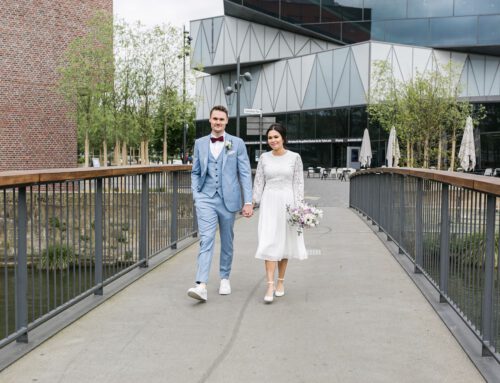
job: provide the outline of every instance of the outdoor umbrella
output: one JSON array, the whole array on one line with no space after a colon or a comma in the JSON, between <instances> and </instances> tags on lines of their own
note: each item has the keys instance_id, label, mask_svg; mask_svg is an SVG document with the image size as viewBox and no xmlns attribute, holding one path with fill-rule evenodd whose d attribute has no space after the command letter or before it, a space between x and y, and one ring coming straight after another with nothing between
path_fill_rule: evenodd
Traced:
<instances>
[{"instance_id":1,"label":"outdoor umbrella","mask_svg":"<svg viewBox=\"0 0 500 383\"><path fill-rule=\"evenodd\" d=\"M372 154L370 139L368 130L369 129L365 128L360 151L360 163L362 167L369 167L371 162Z\"/></svg>"},{"instance_id":2,"label":"outdoor umbrella","mask_svg":"<svg viewBox=\"0 0 500 383\"><path fill-rule=\"evenodd\" d=\"M466 171L473 170L476 164L475 147L473 130L473 126L471 117L469 116L466 120L466 124L458 156L462 168Z\"/></svg>"},{"instance_id":3,"label":"outdoor umbrella","mask_svg":"<svg viewBox=\"0 0 500 383\"><path fill-rule=\"evenodd\" d=\"M387 148L387 152L386 156L387 164L388 167L397 167L399 162L400 154L399 146L397 138L396 133L395 127L392 127L390 133Z\"/></svg>"}]
</instances>

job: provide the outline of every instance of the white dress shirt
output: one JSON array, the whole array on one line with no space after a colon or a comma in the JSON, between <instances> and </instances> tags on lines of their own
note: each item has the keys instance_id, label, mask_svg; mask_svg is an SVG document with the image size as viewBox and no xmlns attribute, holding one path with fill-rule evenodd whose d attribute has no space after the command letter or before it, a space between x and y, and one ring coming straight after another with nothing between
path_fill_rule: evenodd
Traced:
<instances>
[{"instance_id":1,"label":"white dress shirt","mask_svg":"<svg viewBox=\"0 0 500 383\"><path fill-rule=\"evenodd\" d=\"M210 150L215 159L217 159L224 147L225 141L225 135L223 135L224 139L224 141L217 141L213 143L210 140ZM211 137L215 137L213 136L211 135Z\"/></svg>"}]
</instances>

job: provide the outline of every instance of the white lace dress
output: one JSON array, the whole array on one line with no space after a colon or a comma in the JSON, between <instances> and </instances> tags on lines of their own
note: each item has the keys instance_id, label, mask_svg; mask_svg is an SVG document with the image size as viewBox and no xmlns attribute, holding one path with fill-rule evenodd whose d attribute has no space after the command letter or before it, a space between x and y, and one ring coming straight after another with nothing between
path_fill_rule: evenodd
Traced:
<instances>
[{"instance_id":1,"label":"white lace dress","mask_svg":"<svg viewBox=\"0 0 500 383\"><path fill-rule=\"evenodd\" d=\"M307 259L307 254L304 242L304 234L298 235L297 228L289 225L287 221L286 205L294 206L304 198L304 190L303 167L300 155L288 150L282 156L276 156L269 152L262 154L259 160L253 187L253 198L255 203L260 203L258 234L258 247L255 257L264 260L278 261L284 258Z\"/></svg>"}]
</instances>

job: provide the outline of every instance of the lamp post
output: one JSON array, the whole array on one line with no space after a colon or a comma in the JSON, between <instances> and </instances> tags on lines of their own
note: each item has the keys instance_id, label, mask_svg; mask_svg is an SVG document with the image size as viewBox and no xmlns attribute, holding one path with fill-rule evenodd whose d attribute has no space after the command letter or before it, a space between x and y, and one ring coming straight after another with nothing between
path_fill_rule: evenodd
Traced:
<instances>
[{"instance_id":1,"label":"lamp post","mask_svg":"<svg viewBox=\"0 0 500 383\"><path fill-rule=\"evenodd\" d=\"M186 118L186 57L189 56L189 49L191 42L192 38L189 36L189 32L185 30L185 26L183 26L183 54L182 52L183 60L183 152L182 162L184 163L184 159L186 158L186 148L187 138L188 124Z\"/></svg>"},{"instance_id":2,"label":"lamp post","mask_svg":"<svg viewBox=\"0 0 500 383\"><path fill-rule=\"evenodd\" d=\"M252 81L252 77L251 73L245 72L242 76L240 73L240 58L238 55L237 59L236 76L236 80L234 83L233 87L229 86L225 89L224 93L228 96L232 94L232 93L236 93L236 136L240 138L240 92L241 84L240 77L243 77L247 81Z\"/></svg>"}]
</instances>

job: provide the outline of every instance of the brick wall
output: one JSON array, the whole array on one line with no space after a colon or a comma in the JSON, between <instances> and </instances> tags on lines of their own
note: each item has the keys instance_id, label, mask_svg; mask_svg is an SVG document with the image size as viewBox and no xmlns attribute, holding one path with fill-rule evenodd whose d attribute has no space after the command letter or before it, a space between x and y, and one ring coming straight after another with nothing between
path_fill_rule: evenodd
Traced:
<instances>
[{"instance_id":1,"label":"brick wall","mask_svg":"<svg viewBox=\"0 0 500 383\"><path fill-rule=\"evenodd\" d=\"M56 87L58 77L57 70L66 47L73 38L84 33L86 22L98 8L112 12L113 0L2 0L0 10L0 171L65 167L74 167L77 163L77 149L76 124L67 117L67 106L57 92Z\"/></svg>"}]
</instances>

